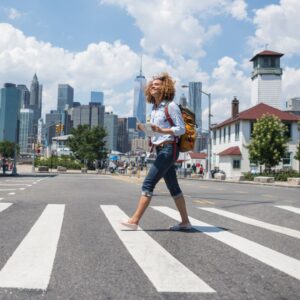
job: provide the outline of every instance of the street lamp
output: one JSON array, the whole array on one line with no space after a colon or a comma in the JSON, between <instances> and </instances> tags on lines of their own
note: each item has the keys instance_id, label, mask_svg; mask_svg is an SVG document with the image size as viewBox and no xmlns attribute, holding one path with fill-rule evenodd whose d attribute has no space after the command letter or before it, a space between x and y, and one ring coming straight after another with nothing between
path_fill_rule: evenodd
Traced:
<instances>
[{"instance_id":1,"label":"street lamp","mask_svg":"<svg viewBox=\"0 0 300 300\"><path fill-rule=\"evenodd\" d=\"M212 152L212 148L211 129L211 116L212 118L211 109L211 94L209 93L207 93L200 89L200 92L208 97L208 106L209 110L208 115L208 152L208 166L207 179L211 179L211 168ZM189 88L189 86L187 85L181 85L182 88Z\"/></svg>"}]
</instances>

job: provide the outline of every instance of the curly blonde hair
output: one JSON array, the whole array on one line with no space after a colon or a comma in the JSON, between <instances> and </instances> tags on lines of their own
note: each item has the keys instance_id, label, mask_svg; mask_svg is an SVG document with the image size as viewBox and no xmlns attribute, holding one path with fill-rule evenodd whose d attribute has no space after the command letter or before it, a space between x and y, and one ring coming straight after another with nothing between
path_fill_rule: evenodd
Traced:
<instances>
[{"instance_id":1,"label":"curly blonde hair","mask_svg":"<svg viewBox=\"0 0 300 300\"><path fill-rule=\"evenodd\" d=\"M162 81L163 85L162 86L162 93L160 101L161 100L165 100L169 102L170 102L174 99L175 93L175 82L172 78L168 73L164 72L159 75L151 77L153 79L149 81L145 89L145 93L146 99L147 102L153 104L155 103L155 98L151 95L150 91L152 84L154 80L158 80Z\"/></svg>"}]
</instances>

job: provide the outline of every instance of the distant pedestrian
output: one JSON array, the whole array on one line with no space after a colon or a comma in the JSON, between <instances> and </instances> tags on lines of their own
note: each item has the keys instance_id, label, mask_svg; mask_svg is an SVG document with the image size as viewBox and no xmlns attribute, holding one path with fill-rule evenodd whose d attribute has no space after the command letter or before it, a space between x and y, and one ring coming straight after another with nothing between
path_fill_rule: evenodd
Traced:
<instances>
[{"instance_id":1,"label":"distant pedestrian","mask_svg":"<svg viewBox=\"0 0 300 300\"><path fill-rule=\"evenodd\" d=\"M7 167L7 162L5 158L3 156L2 161L2 167L3 175L5 175Z\"/></svg>"},{"instance_id":2,"label":"distant pedestrian","mask_svg":"<svg viewBox=\"0 0 300 300\"><path fill-rule=\"evenodd\" d=\"M179 136L185 133L185 125L182 118L181 112L178 106L173 100L175 93L174 81L166 72L159 76L154 78L148 84L145 91L147 102L153 104L151 115L152 130L156 133L151 138L151 142L156 151L157 156L148 173L142 185L142 193L137 207L131 218L127 221L122 222L123 225L136 231L139 222L150 202L153 195L153 191L157 183L163 178L174 200L181 217L181 223L170 227L170 230L176 231L181 230L188 230L192 229L188 216L184 197L177 180L175 167L175 163L179 155L179 151L177 143ZM175 125L171 126L169 122L166 122L165 109L167 105L169 113Z\"/></svg>"}]
</instances>

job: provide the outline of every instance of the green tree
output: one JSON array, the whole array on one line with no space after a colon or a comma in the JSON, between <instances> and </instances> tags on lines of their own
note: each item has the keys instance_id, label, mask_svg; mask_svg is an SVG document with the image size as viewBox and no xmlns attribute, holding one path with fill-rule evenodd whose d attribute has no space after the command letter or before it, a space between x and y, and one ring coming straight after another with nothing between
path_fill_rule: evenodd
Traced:
<instances>
[{"instance_id":1,"label":"green tree","mask_svg":"<svg viewBox=\"0 0 300 300\"><path fill-rule=\"evenodd\" d=\"M67 143L76 158L84 162L89 164L96 160L102 160L106 155L104 138L107 136L106 131L101 126L96 126L91 128L87 125L80 125L76 128L73 128L71 132L72 136L68 139Z\"/></svg>"},{"instance_id":2,"label":"green tree","mask_svg":"<svg viewBox=\"0 0 300 300\"><path fill-rule=\"evenodd\" d=\"M260 165L265 165L266 170L270 171L272 167L277 165L282 159L286 151L286 145L288 138L285 134L287 130L286 126L281 122L279 118L273 115L266 114L261 117L254 125L251 142L248 147L249 151L249 157L250 161Z\"/></svg>"},{"instance_id":3,"label":"green tree","mask_svg":"<svg viewBox=\"0 0 300 300\"><path fill-rule=\"evenodd\" d=\"M299 169L298 170L300 174L300 142L299 140L296 152L294 158L295 159L299 161Z\"/></svg>"},{"instance_id":4,"label":"green tree","mask_svg":"<svg viewBox=\"0 0 300 300\"><path fill-rule=\"evenodd\" d=\"M8 158L9 157L14 157L14 153L15 145L13 142L7 141L1 141L0 144L0 154L4 157Z\"/></svg>"}]
</instances>

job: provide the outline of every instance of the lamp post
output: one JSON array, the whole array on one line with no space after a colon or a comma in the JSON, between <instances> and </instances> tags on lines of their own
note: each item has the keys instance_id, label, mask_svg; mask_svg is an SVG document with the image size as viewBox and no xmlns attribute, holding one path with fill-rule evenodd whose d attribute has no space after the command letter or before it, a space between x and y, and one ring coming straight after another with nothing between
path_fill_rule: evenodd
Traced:
<instances>
[{"instance_id":1,"label":"lamp post","mask_svg":"<svg viewBox=\"0 0 300 300\"><path fill-rule=\"evenodd\" d=\"M211 109L211 94L209 93L203 92L205 91L200 90L200 92L208 97L208 110L209 108L208 117L208 143L207 150L208 158L207 175L207 179L211 179L211 166L212 152L212 148L211 129L211 116L212 118ZM183 85L180 87L185 88L189 88L189 86L187 85Z\"/></svg>"}]
</instances>

